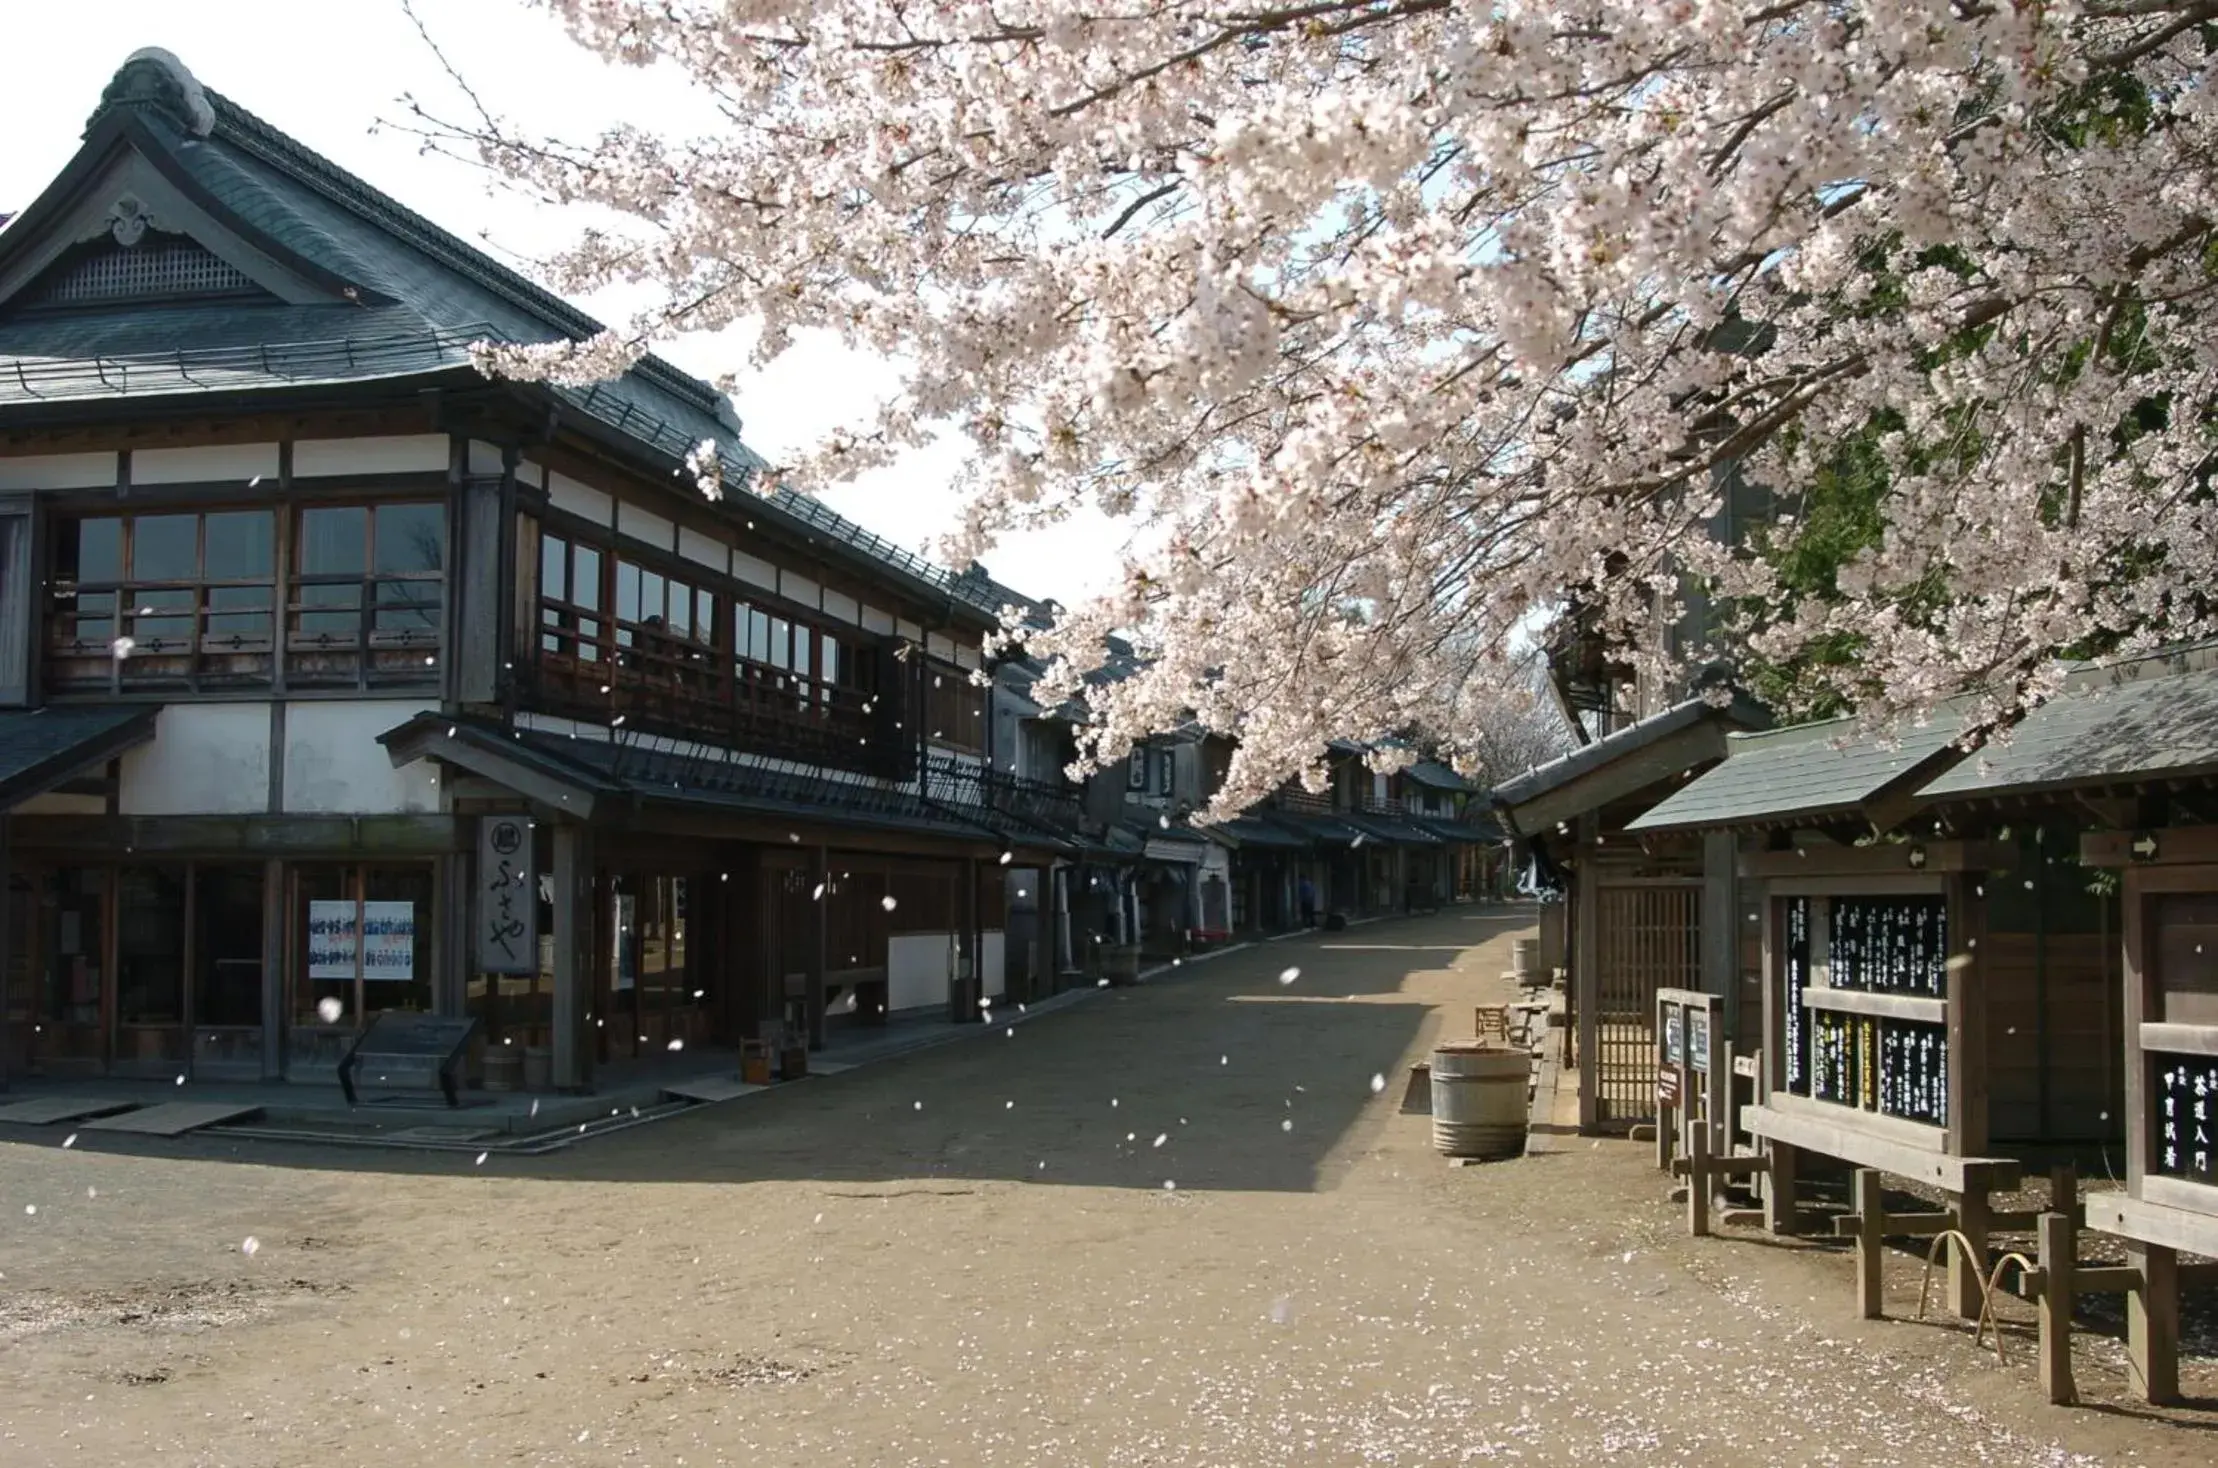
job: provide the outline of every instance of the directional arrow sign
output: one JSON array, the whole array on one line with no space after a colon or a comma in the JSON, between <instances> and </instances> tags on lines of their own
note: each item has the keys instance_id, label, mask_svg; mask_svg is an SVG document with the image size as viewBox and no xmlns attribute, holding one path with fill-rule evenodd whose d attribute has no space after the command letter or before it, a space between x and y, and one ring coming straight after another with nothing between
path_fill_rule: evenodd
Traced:
<instances>
[{"instance_id":1,"label":"directional arrow sign","mask_svg":"<svg viewBox=\"0 0 2218 1468\"><path fill-rule=\"evenodd\" d=\"M2143 831L2135 834L2129 846L2130 853L2138 861L2151 861L2155 859L2159 849L2157 839L2153 833Z\"/></svg>"}]
</instances>

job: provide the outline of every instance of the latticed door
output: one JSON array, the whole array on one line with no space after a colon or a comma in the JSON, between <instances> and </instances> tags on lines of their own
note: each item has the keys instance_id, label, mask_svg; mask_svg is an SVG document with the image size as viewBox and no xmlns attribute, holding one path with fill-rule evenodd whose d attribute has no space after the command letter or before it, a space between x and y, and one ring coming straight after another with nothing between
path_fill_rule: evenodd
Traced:
<instances>
[{"instance_id":1,"label":"latticed door","mask_svg":"<svg viewBox=\"0 0 2218 1468\"><path fill-rule=\"evenodd\" d=\"M1657 1056L1654 1028L1657 990L1662 987L1700 989L1700 882L1646 882L1636 885L1601 884L1597 896L1598 1002L1596 1020L1598 1121L1620 1125L1654 1118Z\"/></svg>"}]
</instances>

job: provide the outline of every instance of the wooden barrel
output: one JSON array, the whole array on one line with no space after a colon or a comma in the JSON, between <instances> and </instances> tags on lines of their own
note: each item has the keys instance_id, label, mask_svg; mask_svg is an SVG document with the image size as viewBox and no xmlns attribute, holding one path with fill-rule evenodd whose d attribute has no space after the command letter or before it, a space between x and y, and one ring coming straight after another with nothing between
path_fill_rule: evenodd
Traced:
<instances>
[{"instance_id":1,"label":"wooden barrel","mask_svg":"<svg viewBox=\"0 0 2218 1468\"><path fill-rule=\"evenodd\" d=\"M1521 1049L1490 1046L1476 1040L1444 1043L1434 1051L1431 1068L1433 1133L1436 1150L1448 1157L1490 1158L1520 1155L1525 1145L1530 1057Z\"/></svg>"}]
</instances>

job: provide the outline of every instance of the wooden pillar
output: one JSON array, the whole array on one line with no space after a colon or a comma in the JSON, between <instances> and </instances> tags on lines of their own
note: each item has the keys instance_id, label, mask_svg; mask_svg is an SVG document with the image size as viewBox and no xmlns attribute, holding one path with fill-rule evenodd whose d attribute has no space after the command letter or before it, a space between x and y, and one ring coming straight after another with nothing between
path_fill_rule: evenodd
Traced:
<instances>
[{"instance_id":1,"label":"wooden pillar","mask_svg":"<svg viewBox=\"0 0 2218 1468\"><path fill-rule=\"evenodd\" d=\"M2040 1376L2049 1402L2060 1405L2074 1403L2076 1394L2071 1365L2071 1325L2074 1300L2075 1232L2072 1218L2064 1213L2044 1212L2037 1221L2037 1254L2042 1280L2038 1320L2038 1345Z\"/></svg>"},{"instance_id":2,"label":"wooden pillar","mask_svg":"<svg viewBox=\"0 0 2218 1468\"><path fill-rule=\"evenodd\" d=\"M815 895L805 999L807 1044L811 1051L823 1050L825 1042L827 975L829 944L828 924L832 877L828 848L820 845L815 850L812 891Z\"/></svg>"},{"instance_id":3,"label":"wooden pillar","mask_svg":"<svg viewBox=\"0 0 2218 1468\"><path fill-rule=\"evenodd\" d=\"M285 987L287 960L287 868L281 860L270 860L264 863L261 999L262 1027L261 1070L263 1080L278 1080L284 1075L288 1026Z\"/></svg>"},{"instance_id":4,"label":"wooden pillar","mask_svg":"<svg viewBox=\"0 0 2218 1468\"><path fill-rule=\"evenodd\" d=\"M1703 836L1703 886L1700 900L1699 931L1701 987L1706 992L1720 997L1725 1037L1739 1045L1743 1039L1736 1028L1738 983L1737 880L1737 840L1731 833L1713 833Z\"/></svg>"},{"instance_id":5,"label":"wooden pillar","mask_svg":"<svg viewBox=\"0 0 2218 1468\"><path fill-rule=\"evenodd\" d=\"M552 1080L558 1090L581 1092L590 1090L592 1070L592 1028L588 1019L595 968L593 904L594 870L591 832L585 827L568 821L555 825L552 838L553 852L554 994Z\"/></svg>"},{"instance_id":6,"label":"wooden pillar","mask_svg":"<svg viewBox=\"0 0 2218 1468\"><path fill-rule=\"evenodd\" d=\"M1576 1018L1576 1043L1578 1051L1578 1115L1580 1132L1589 1134L1599 1129L1599 1001L1597 885L1595 854L1596 817L1590 814L1577 819L1577 865L1573 878L1571 982Z\"/></svg>"},{"instance_id":7,"label":"wooden pillar","mask_svg":"<svg viewBox=\"0 0 2218 1468\"><path fill-rule=\"evenodd\" d=\"M1858 1169L1852 1177L1851 1206L1857 1218L1856 1243L1856 1278L1860 1317L1866 1319L1882 1319L1884 1300L1882 1267L1885 1221L1881 1173L1870 1169Z\"/></svg>"},{"instance_id":8,"label":"wooden pillar","mask_svg":"<svg viewBox=\"0 0 2218 1468\"><path fill-rule=\"evenodd\" d=\"M13 981L13 903L10 885L10 819L6 809L0 809L0 1092L7 1088L9 1080L9 1055L17 1039L10 1033L9 1012ZM26 968L25 981L30 983L31 977ZM23 1039L27 1049L29 1038L27 1034Z\"/></svg>"},{"instance_id":9,"label":"wooden pillar","mask_svg":"<svg viewBox=\"0 0 2218 1468\"><path fill-rule=\"evenodd\" d=\"M1709 1165L1710 1153L1707 1127L1696 1126L1689 1129L1687 1137L1688 1159L1687 1207L1690 1236L1705 1237L1710 1234L1709 1209L1711 1182ZM1664 1129L1659 1120L1659 1136Z\"/></svg>"},{"instance_id":10,"label":"wooden pillar","mask_svg":"<svg viewBox=\"0 0 2218 1468\"><path fill-rule=\"evenodd\" d=\"M1762 1174L1765 1229L1771 1234L1790 1235L1798 1231L1797 1148L1775 1140L1768 1143L1769 1168Z\"/></svg>"},{"instance_id":11,"label":"wooden pillar","mask_svg":"<svg viewBox=\"0 0 2218 1468\"><path fill-rule=\"evenodd\" d=\"M1947 1125L1949 1152L1965 1158L1983 1155L1988 1145L1987 1004L1978 948L1984 905L1975 899L1976 874L1952 872L1946 880L1945 900L1949 950L1947 989L1948 1072ZM1982 1310L1982 1280L1988 1253L1990 1179L1985 1168L1967 1168L1957 1226L1971 1245L1969 1252L1954 1244L1949 1248L1949 1298L1959 1318L1977 1320Z\"/></svg>"},{"instance_id":12,"label":"wooden pillar","mask_svg":"<svg viewBox=\"0 0 2218 1468\"><path fill-rule=\"evenodd\" d=\"M1952 1241L1948 1250L1948 1291L1952 1309L1962 1319L1976 1321L1981 1317L1984 1299L1984 1275L1988 1262L1991 1225L1990 1180L1985 1166L1966 1167L1964 1189L1957 1205L1957 1227L1969 1244L1969 1249Z\"/></svg>"},{"instance_id":13,"label":"wooden pillar","mask_svg":"<svg viewBox=\"0 0 2218 1468\"><path fill-rule=\"evenodd\" d=\"M2177 1253L2168 1247L2128 1239L2126 1249L2129 1266L2137 1272L2138 1280L2127 1296L2128 1365L2134 1387L2147 1402L2160 1405L2179 1402L2178 1358L2180 1326Z\"/></svg>"}]
</instances>

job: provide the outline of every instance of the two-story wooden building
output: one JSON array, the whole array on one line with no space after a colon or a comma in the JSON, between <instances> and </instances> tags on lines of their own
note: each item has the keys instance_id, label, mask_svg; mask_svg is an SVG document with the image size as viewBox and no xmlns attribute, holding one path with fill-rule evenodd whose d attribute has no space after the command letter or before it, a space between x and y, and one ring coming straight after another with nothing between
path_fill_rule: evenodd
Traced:
<instances>
[{"instance_id":1,"label":"two-story wooden building","mask_svg":"<svg viewBox=\"0 0 2218 1468\"><path fill-rule=\"evenodd\" d=\"M550 1049L556 1085L589 1088L597 1064L798 1026L819 1041L841 1013L971 1012L1000 985L1005 865L1058 850L1057 814L992 771L980 642L1011 595L978 572L958 576L880 541L807 499L762 490L729 402L657 358L589 389L487 379L472 362L472 343L585 337L598 323L198 83L167 53L140 52L113 77L64 171L0 233L0 929L0 1070L322 1080L368 1017L395 1008L479 1017L489 1041ZM685 462L705 443L722 462L723 495L705 495Z\"/></svg>"}]
</instances>

